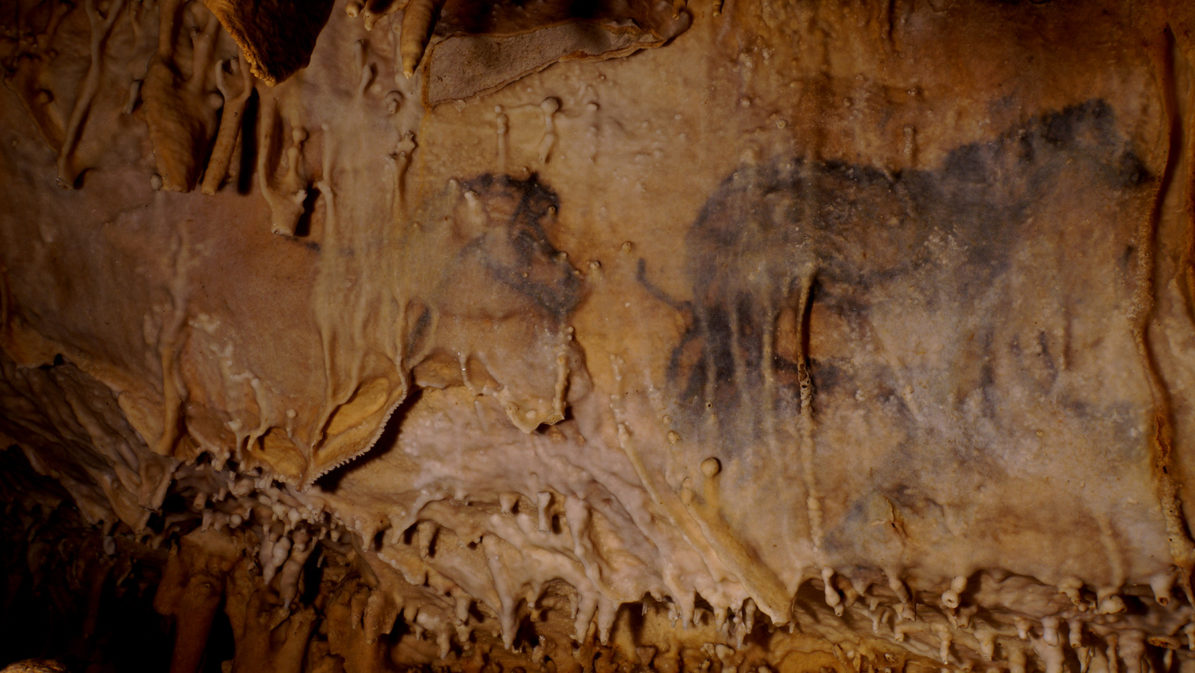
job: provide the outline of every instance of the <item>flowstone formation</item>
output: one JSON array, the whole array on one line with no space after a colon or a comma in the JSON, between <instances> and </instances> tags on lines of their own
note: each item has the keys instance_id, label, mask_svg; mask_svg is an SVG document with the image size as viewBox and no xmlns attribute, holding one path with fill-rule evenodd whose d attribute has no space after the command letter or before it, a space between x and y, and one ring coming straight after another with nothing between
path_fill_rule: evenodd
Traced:
<instances>
[{"instance_id":1,"label":"flowstone formation","mask_svg":"<svg viewBox=\"0 0 1195 673\"><path fill-rule=\"evenodd\" d=\"M21 0L0 10L0 477L5 502L0 665L90 670L361 672L396 670L502 671L1168 673L1195 667L1195 548L1189 523L1195 495L1195 12L1185 3L872 3L388 0L293 3L241 0Z\"/></svg>"}]
</instances>

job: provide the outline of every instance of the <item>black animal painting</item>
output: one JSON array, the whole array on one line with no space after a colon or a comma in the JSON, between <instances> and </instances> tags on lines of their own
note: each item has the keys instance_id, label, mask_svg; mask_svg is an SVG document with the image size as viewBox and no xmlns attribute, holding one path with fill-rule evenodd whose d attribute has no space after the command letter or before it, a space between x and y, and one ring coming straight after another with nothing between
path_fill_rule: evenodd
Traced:
<instances>
[{"instance_id":1,"label":"black animal painting","mask_svg":"<svg viewBox=\"0 0 1195 673\"><path fill-rule=\"evenodd\" d=\"M728 176L706 202L686 236L686 275L693 295L684 301L663 297L652 281L650 263L640 263L641 282L685 315L688 327L668 358L667 375L679 412L687 423L732 455L745 445L759 442L769 424L783 428L801 413L802 398L818 412L819 399L830 393L850 396L858 390L884 388L898 414L911 415L898 393L904 373L873 351L885 336L872 318L905 310L913 333L924 316L984 311L1011 301L1005 277L1014 260L1050 224L1042 222L1061 198L1097 215L1125 195L1139 194L1154 180L1117 127L1113 110L1103 101L1092 101L1030 119L988 141L958 146L933 170L892 170L844 162L790 157L742 167ZM976 329L941 335L943 373L963 351L977 355L958 368L973 368L988 416L999 414L992 396L992 354L1036 358L1023 369L1043 395L1049 393L1049 369L1059 357L1040 334L1009 336L997 314ZM816 305L847 327L841 338L859 340L854 358L820 358L810 351L811 312ZM1133 241L1119 229L1123 258ZM930 395L950 404L951 394L932 390Z\"/></svg>"}]
</instances>

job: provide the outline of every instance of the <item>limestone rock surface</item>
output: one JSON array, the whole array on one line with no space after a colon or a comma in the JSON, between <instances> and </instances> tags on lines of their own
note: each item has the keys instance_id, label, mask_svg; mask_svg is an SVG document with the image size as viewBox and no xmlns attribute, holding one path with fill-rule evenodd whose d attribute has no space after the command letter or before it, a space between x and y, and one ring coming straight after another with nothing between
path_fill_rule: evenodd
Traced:
<instances>
[{"instance_id":1,"label":"limestone rock surface","mask_svg":"<svg viewBox=\"0 0 1195 673\"><path fill-rule=\"evenodd\" d=\"M120 643L114 605L137 604L160 615L159 670L379 671L388 669L755 671L1031 670L1105 673L1190 669L1195 638L1191 506L1195 499L1195 171L1195 15L1182 3L743 2L341 1L304 6L219 0L18 1L0 22L0 423L9 604L36 605L74 635L73 662L105 661L94 642ZM14 644L3 655L61 657Z\"/></svg>"}]
</instances>

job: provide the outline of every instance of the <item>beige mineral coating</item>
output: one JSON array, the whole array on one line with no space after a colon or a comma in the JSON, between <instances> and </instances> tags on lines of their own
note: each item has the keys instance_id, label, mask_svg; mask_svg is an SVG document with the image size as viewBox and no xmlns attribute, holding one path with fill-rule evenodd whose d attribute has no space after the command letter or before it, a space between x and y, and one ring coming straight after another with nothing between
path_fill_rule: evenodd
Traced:
<instances>
[{"instance_id":1,"label":"beige mineral coating","mask_svg":"<svg viewBox=\"0 0 1195 673\"><path fill-rule=\"evenodd\" d=\"M3 428L38 470L64 483L87 518L167 540L148 520L175 493L189 508L161 514L202 525L173 551L158 610L181 617L172 671L194 670L216 604L226 596L237 647L233 670L325 670L450 660L456 668L482 667L479 650L507 662L585 662L606 649L660 670L686 670L697 660L792 669L916 666L1136 670L1146 656L1186 667L1191 637L1192 412L1191 23L1166 7L890 3L872 8L746 2L682 6L687 30L639 54L523 68L432 107L424 78L412 77L406 11L334 6L306 67L271 87L248 77L236 44L199 3L20 7L18 25L36 39L5 42L0 233ZM317 545L351 581L320 584L318 604L297 603L306 560ZM428 29L427 74L453 38Z\"/></svg>"}]
</instances>

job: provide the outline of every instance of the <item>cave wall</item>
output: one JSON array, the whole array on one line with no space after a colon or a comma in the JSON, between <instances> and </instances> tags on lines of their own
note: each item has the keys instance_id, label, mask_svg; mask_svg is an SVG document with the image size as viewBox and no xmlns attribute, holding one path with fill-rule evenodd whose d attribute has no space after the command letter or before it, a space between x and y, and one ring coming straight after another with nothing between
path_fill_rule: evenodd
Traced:
<instances>
[{"instance_id":1,"label":"cave wall","mask_svg":"<svg viewBox=\"0 0 1195 673\"><path fill-rule=\"evenodd\" d=\"M376 670L406 666L553 668L920 668L1108 671L1187 667L1192 639L1192 414L1192 14L1179 4L896 2L873 6L749 3L318 3L299 13L265 3L85 1L18 3L4 10L0 104L0 440L21 454L5 492L32 546L46 514L68 507L102 551L92 564L130 563L161 580L148 601L176 636L169 670L186 672L230 658L233 670ZM232 633L232 655L210 646L213 624Z\"/></svg>"}]
</instances>

